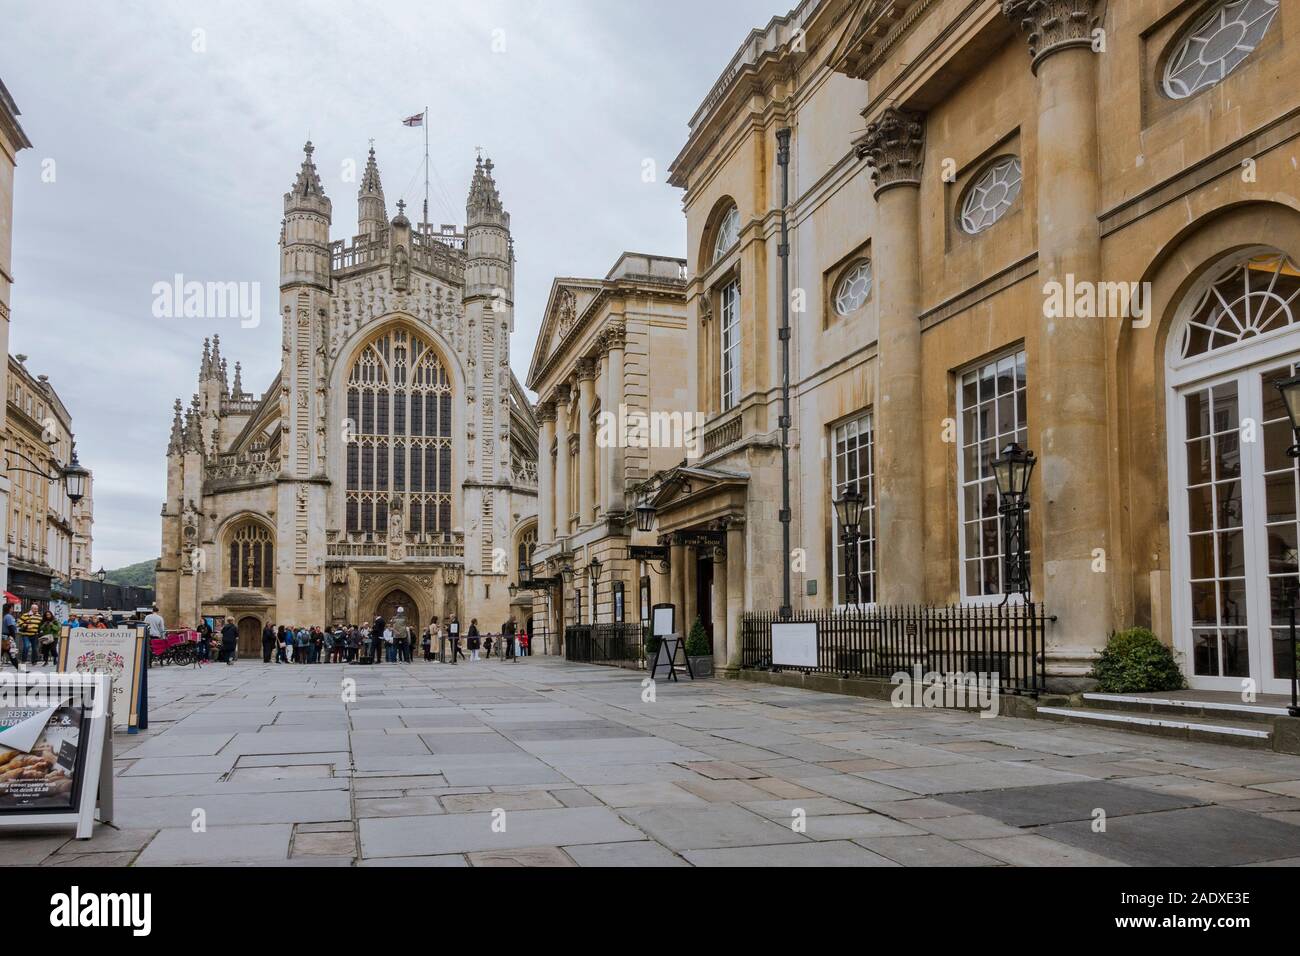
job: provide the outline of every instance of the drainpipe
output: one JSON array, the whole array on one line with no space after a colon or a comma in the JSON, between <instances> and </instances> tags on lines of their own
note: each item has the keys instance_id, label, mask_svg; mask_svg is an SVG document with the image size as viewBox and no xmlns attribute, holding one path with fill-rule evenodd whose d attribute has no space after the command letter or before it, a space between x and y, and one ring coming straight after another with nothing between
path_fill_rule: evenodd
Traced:
<instances>
[{"instance_id":1,"label":"drainpipe","mask_svg":"<svg viewBox=\"0 0 1300 956\"><path fill-rule=\"evenodd\" d=\"M782 309L779 333L782 353L782 381L781 385L782 409L780 418L782 463L782 508L780 512L784 552L782 560L783 578L783 601L780 611L780 618L788 621L792 616L791 573L790 563L791 547L791 520L789 431L791 423L789 404L790 360L789 356L790 328L790 290L787 206L789 201L789 150L791 130L788 126L775 131L778 145L777 162L781 169L781 235L778 253L781 260L782 284Z\"/></svg>"}]
</instances>

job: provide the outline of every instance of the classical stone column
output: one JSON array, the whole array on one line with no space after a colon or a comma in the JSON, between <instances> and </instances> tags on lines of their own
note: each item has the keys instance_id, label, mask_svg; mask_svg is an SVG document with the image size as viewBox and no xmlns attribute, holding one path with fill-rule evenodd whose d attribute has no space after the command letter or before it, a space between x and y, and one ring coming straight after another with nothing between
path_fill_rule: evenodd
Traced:
<instances>
[{"instance_id":1,"label":"classical stone column","mask_svg":"<svg viewBox=\"0 0 1300 956\"><path fill-rule=\"evenodd\" d=\"M1109 549L1106 335L1104 319L1068 317L1042 320L1038 356L1031 355L1031 387L1038 395L1041 421L1029 423L1038 436L1038 487L1030 498L1042 529L1042 578L1033 589L1058 620L1048 631L1047 659L1049 686L1066 691L1085 686L1093 658L1105 643L1112 625L1111 591L1105 574L1093 570L1097 549ZM1096 66L1092 42L1096 5L1095 0L1004 0L1003 12L1028 33L1032 69L1037 78L1038 104L1036 189L1038 221L1038 283L1043 288L1072 276L1075 288L1100 281L1100 201Z\"/></svg>"},{"instance_id":2,"label":"classical stone column","mask_svg":"<svg viewBox=\"0 0 1300 956\"><path fill-rule=\"evenodd\" d=\"M882 545L879 555L879 595L883 605L924 601L923 502L921 393L920 290L918 230L919 189L925 146L925 116L919 113L890 106L869 126L859 148L872 166L878 219L873 241L874 268L879 325L877 371L877 398L873 413L878 533Z\"/></svg>"},{"instance_id":3,"label":"classical stone column","mask_svg":"<svg viewBox=\"0 0 1300 956\"><path fill-rule=\"evenodd\" d=\"M725 547L714 547L713 552L713 587L712 618L714 667L719 670L726 668L729 659L728 652L729 633L727 625L728 612L728 583L727 579L728 555Z\"/></svg>"},{"instance_id":4,"label":"classical stone column","mask_svg":"<svg viewBox=\"0 0 1300 956\"><path fill-rule=\"evenodd\" d=\"M538 545L543 546L553 542L555 535L555 510L554 506L555 472L555 464L551 454L551 447L555 439L556 408L553 402L547 401L541 403L538 408L539 432L538 471L539 516L538 529Z\"/></svg>"},{"instance_id":5,"label":"classical stone column","mask_svg":"<svg viewBox=\"0 0 1300 956\"><path fill-rule=\"evenodd\" d=\"M674 541L670 547L670 601L675 607L675 624L678 631L684 633L682 622L685 612L685 578L686 552L685 546Z\"/></svg>"},{"instance_id":6,"label":"classical stone column","mask_svg":"<svg viewBox=\"0 0 1300 956\"><path fill-rule=\"evenodd\" d=\"M617 421L622 422L621 408L625 403L625 384L624 361L625 329L622 325L611 327L604 338L607 351L608 372L605 398L603 409ZM607 449L606 466L604 473L604 507L607 512L621 512L625 510L625 438L619 426L613 433L613 440Z\"/></svg>"},{"instance_id":7,"label":"classical stone column","mask_svg":"<svg viewBox=\"0 0 1300 956\"><path fill-rule=\"evenodd\" d=\"M594 488L594 456L596 452L595 431L592 416L594 408L594 382L596 374L596 364L592 358L584 357L577 362L576 370L579 386L578 409L579 445L578 464L578 514L579 526L585 526L591 522L596 503Z\"/></svg>"},{"instance_id":8,"label":"classical stone column","mask_svg":"<svg viewBox=\"0 0 1300 956\"><path fill-rule=\"evenodd\" d=\"M555 514L556 539L565 538L570 534L569 519L569 415L570 389L567 384L558 385L553 403L556 411L556 438L557 448L554 510Z\"/></svg>"},{"instance_id":9,"label":"classical stone column","mask_svg":"<svg viewBox=\"0 0 1300 956\"><path fill-rule=\"evenodd\" d=\"M729 520L726 530L726 546L728 557L726 568L726 626L728 655L727 663L728 669L739 670L741 662L741 620L745 603L745 541L743 521L734 517Z\"/></svg>"},{"instance_id":10,"label":"classical stone column","mask_svg":"<svg viewBox=\"0 0 1300 956\"><path fill-rule=\"evenodd\" d=\"M698 613L698 550L694 547L686 547L684 554L683 597L683 612L681 633L687 637Z\"/></svg>"}]
</instances>

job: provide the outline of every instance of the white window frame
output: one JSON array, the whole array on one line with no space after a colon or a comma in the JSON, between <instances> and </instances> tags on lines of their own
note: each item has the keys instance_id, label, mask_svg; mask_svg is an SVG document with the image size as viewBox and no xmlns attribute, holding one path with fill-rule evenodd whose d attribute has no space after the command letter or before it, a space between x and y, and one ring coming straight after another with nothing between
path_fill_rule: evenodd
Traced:
<instances>
[{"instance_id":1,"label":"white window frame","mask_svg":"<svg viewBox=\"0 0 1300 956\"><path fill-rule=\"evenodd\" d=\"M1165 396L1166 410L1167 495L1169 503L1170 569L1169 575L1172 642L1191 688L1240 692L1244 678L1237 676L1196 675L1189 588L1191 555L1188 540L1190 520L1187 498L1186 421L1185 395L1235 381L1239 422L1251 420L1262 429L1260 374L1272 367L1300 363L1300 324L1184 359L1181 354L1182 332L1207 283L1222 273L1233 257L1223 259L1185 296L1167 344ZM1256 443L1241 442L1241 473L1242 523L1247 603L1249 674L1261 693L1289 693L1290 681L1273 676L1266 520L1258 513L1267 507L1260 499L1263 488L1263 435ZM1238 253L1238 260L1272 250L1256 248Z\"/></svg>"},{"instance_id":2,"label":"white window frame","mask_svg":"<svg viewBox=\"0 0 1300 956\"><path fill-rule=\"evenodd\" d=\"M837 500L843 488L839 473L840 461L838 450L840 432L857 425L860 449L862 434L868 435L868 471L857 478L858 487L865 499L860 528L867 527L859 542L859 577L863 576L863 551L870 562L870 568L865 573L871 583L871 601L860 601L852 607L872 608L878 603L879 585L877 558L875 474L874 470L876 454L873 413L866 411L831 425L829 455L831 463L830 476L831 501ZM830 524L831 544L831 577L832 603L835 608L848 608L840 589L840 530L838 517L832 503Z\"/></svg>"},{"instance_id":3,"label":"white window frame","mask_svg":"<svg viewBox=\"0 0 1300 956\"><path fill-rule=\"evenodd\" d=\"M727 412L738 406L740 401L741 343L740 312L740 281L738 276L722 285L719 291L720 396L720 412Z\"/></svg>"},{"instance_id":4,"label":"white window frame","mask_svg":"<svg viewBox=\"0 0 1300 956\"><path fill-rule=\"evenodd\" d=\"M1023 594L1004 595L1001 590L1001 575L1005 573L1005 563L1002 551L1003 540L1002 517L998 516L997 556L999 572L999 592L992 594L968 594L967 581L966 525L965 493L967 486L992 479L978 479L974 482L967 481L965 473L965 450L967 442L965 431L965 409L962 403L963 378L970 373L980 374L990 366L996 368L1004 360L1009 358L1014 362L1027 351L1023 345L1018 345L959 370L956 375L956 416L957 436L956 449L957 537L959 600L961 604L999 604L1006 600L1011 604L1023 603ZM1012 439L1001 433L994 441L999 446ZM1027 421L1020 421L1017 413L1017 432L1028 429ZM1032 555L1027 546L1025 555L1032 561ZM1026 355L1026 393L1028 389L1027 359ZM1017 405L1013 388L1013 408Z\"/></svg>"}]
</instances>

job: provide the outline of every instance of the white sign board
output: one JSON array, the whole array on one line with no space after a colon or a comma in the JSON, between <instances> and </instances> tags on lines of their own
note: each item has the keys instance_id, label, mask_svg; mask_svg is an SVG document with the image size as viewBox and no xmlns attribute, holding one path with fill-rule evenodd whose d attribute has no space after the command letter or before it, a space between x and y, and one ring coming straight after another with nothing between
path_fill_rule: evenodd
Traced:
<instances>
[{"instance_id":1,"label":"white sign board","mask_svg":"<svg viewBox=\"0 0 1300 956\"><path fill-rule=\"evenodd\" d=\"M652 635L662 637L674 633L674 607L670 606L655 606L654 611Z\"/></svg>"},{"instance_id":2,"label":"white sign board","mask_svg":"<svg viewBox=\"0 0 1300 956\"><path fill-rule=\"evenodd\" d=\"M59 657L59 670L66 673L87 674L104 674L112 678L112 725L116 728L128 728L137 725L141 675L145 663L141 656L146 653L142 628L126 627L99 629L79 627L65 630Z\"/></svg>"},{"instance_id":3,"label":"white sign board","mask_svg":"<svg viewBox=\"0 0 1300 956\"><path fill-rule=\"evenodd\" d=\"M75 825L78 840L92 837L97 809L102 823L112 821L112 734L108 719L111 679L105 675L25 672L13 675L0 675L0 827L47 827L55 825Z\"/></svg>"},{"instance_id":4,"label":"white sign board","mask_svg":"<svg viewBox=\"0 0 1300 956\"><path fill-rule=\"evenodd\" d=\"M801 667L814 668L818 666L817 651L817 626L815 622L805 623L773 623L772 628L772 663L776 666Z\"/></svg>"}]
</instances>

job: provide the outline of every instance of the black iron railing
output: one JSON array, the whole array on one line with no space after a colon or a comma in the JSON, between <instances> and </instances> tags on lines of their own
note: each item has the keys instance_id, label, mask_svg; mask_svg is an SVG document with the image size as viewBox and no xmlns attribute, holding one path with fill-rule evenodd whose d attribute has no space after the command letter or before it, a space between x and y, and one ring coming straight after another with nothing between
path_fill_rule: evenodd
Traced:
<instances>
[{"instance_id":1,"label":"black iron railing","mask_svg":"<svg viewBox=\"0 0 1300 956\"><path fill-rule=\"evenodd\" d=\"M791 622L817 624L817 667L809 668L781 667L772 663L772 624L782 622L777 612L747 613L741 618L742 668L796 670L804 672L887 679L900 672L930 674L996 674L1002 692L1038 695L1045 687L1045 631L1050 618L1039 604L1010 605L978 605L875 607L858 610L827 610L796 613Z\"/></svg>"},{"instance_id":2,"label":"black iron railing","mask_svg":"<svg viewBox=\"0 0 1300 956\"><path fill-rule=\"evenodd\" d=\"M565 659L572 662L603 664L633 668L643 668L645 663L644 628L640 623L608 623L591 625L572 625L565 628Z\"/></svg>"}]
</instances>

